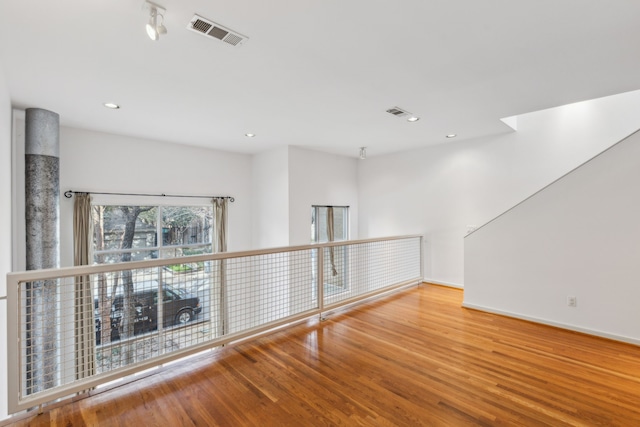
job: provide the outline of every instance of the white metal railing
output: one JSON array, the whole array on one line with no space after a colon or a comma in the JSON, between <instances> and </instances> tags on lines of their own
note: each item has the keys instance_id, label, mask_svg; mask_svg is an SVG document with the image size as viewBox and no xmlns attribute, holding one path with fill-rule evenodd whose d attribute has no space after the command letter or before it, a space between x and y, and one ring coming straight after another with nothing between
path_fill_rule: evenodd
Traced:
<instances>
[{"instance_id":1,"label":"white metal railing","mask_svg":"<svg viewBox=\"0 0 640 427\"><path fill-rule=\"evenodd\" d=\"M207 349L260 333L395 289L422 282L422 235L338 242L243 252L212 254L178 258L11 273L7 274L9 409L12 413L58 399L143 370Z\"/></svg>"}]
</instances>

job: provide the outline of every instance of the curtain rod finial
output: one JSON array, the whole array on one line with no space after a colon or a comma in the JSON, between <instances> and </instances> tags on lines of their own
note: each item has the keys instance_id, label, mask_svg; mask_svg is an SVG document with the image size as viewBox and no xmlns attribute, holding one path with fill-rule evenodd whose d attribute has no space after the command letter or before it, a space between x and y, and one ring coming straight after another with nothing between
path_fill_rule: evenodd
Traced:
<instances>
[{"instance_id":1,"label":"curtain rod finial","mask_svg":"<svg viewBox=\"0 0 640 427\"><path fill-rule=\"evenodd\" d=\"M69 190L65 192L64 195L67 198L72 198L74 192L70 190Z\"/></svg>"}]
</instances>

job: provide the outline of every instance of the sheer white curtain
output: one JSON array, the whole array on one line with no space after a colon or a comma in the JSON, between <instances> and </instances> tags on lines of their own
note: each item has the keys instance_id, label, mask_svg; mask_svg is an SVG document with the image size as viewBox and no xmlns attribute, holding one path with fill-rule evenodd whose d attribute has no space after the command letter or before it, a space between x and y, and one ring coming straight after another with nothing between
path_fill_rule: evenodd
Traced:
<instances>
[{"instance_id":1,"label":"sheer white curtain","mask_svg":"<svg viewBox=\"0 0 640 427\"><path fill-rule=\"evenodd\" d=\"M214 278L214 282L218 291L219 311L218 334L223 335L227 334L229 330L228 301L227 285L226 280L226 260L215 261ZM214 252L227 252L227 228L228 198L213 198L213 212L215 229L214 240Z\"/></svg>"},{"instance_id":2,"label":"sheer white curtain","mask_svg":"<svg viewBox=\"0 0 640 427\"><path fill-rule=\"evenodd\" d=\"M80 379L95 374L95 328L93 314L93 299L90 280L90 276L76 276L75 281L75 344L76 378ZM74 266L89 265L91 261L92 226L91 209L91 197L89 193L75 193L73 220L74 250Z\"/></svg>"}]
</instances>

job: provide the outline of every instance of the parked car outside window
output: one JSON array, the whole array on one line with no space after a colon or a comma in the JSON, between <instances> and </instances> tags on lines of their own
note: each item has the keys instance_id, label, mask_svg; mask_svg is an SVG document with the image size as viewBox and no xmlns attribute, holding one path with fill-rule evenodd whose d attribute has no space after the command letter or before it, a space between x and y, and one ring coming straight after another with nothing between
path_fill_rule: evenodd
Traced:
<instances>
[{"instance_id":1,"label":"parked car outside window","mask_svg":"<svg viewBox=\"0 0 640 427\"><path fill-rule=\"evenodd\" d=\"M181 289L176 289L164 284L162 291L163 299L162 312L163 320L163 327L185 324L192 321L201 311L200 299L196 296ZM134 335L156 330L158 326L158 284L155 280L150 282L142 282L134 284L134 291L133 295L136 313L134 320ZM123 294L116 294L111 303L110 319L111 323L111 341L119 340L122 326L123 308ZM96 298L95 306L96 345L101 343L101 322L98 311L98 301Z\"/></svg>"}]
</instances>

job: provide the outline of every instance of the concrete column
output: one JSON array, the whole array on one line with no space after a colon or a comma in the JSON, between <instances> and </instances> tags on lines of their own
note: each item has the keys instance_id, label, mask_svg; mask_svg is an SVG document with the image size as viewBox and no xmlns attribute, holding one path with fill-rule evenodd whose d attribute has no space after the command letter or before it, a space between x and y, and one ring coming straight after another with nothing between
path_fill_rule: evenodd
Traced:
<instances>
[{"instance_id":1,"label":"concrete column","mask_svg":"<svg viewBox=\"0 0 640 427\"><path fill-rule=\"evenodd\" d=\"M25 195L26 235L26 265L28 270L33 270L59 267L59 115L43 109L26 109L25 147ZM26 338L27 352L26 393L30 394L45 390L57 384L56 368L58 356L57 345L58 314L57 301L58 280L46 280L26 284Z\"/></svg>"},{"instance_id":2,"label":"concrete column","mask_svg":"<svg viewBox=\"0 0 640 427\"><path fill-rule=\"evenodd\" d=\"M33 108L26 111L25 150L25 186L26 196L25 201L26 223L26 262L27 270L33 270L59 267L59 115L46 110Z\"/></svg>"}]
</instances>

